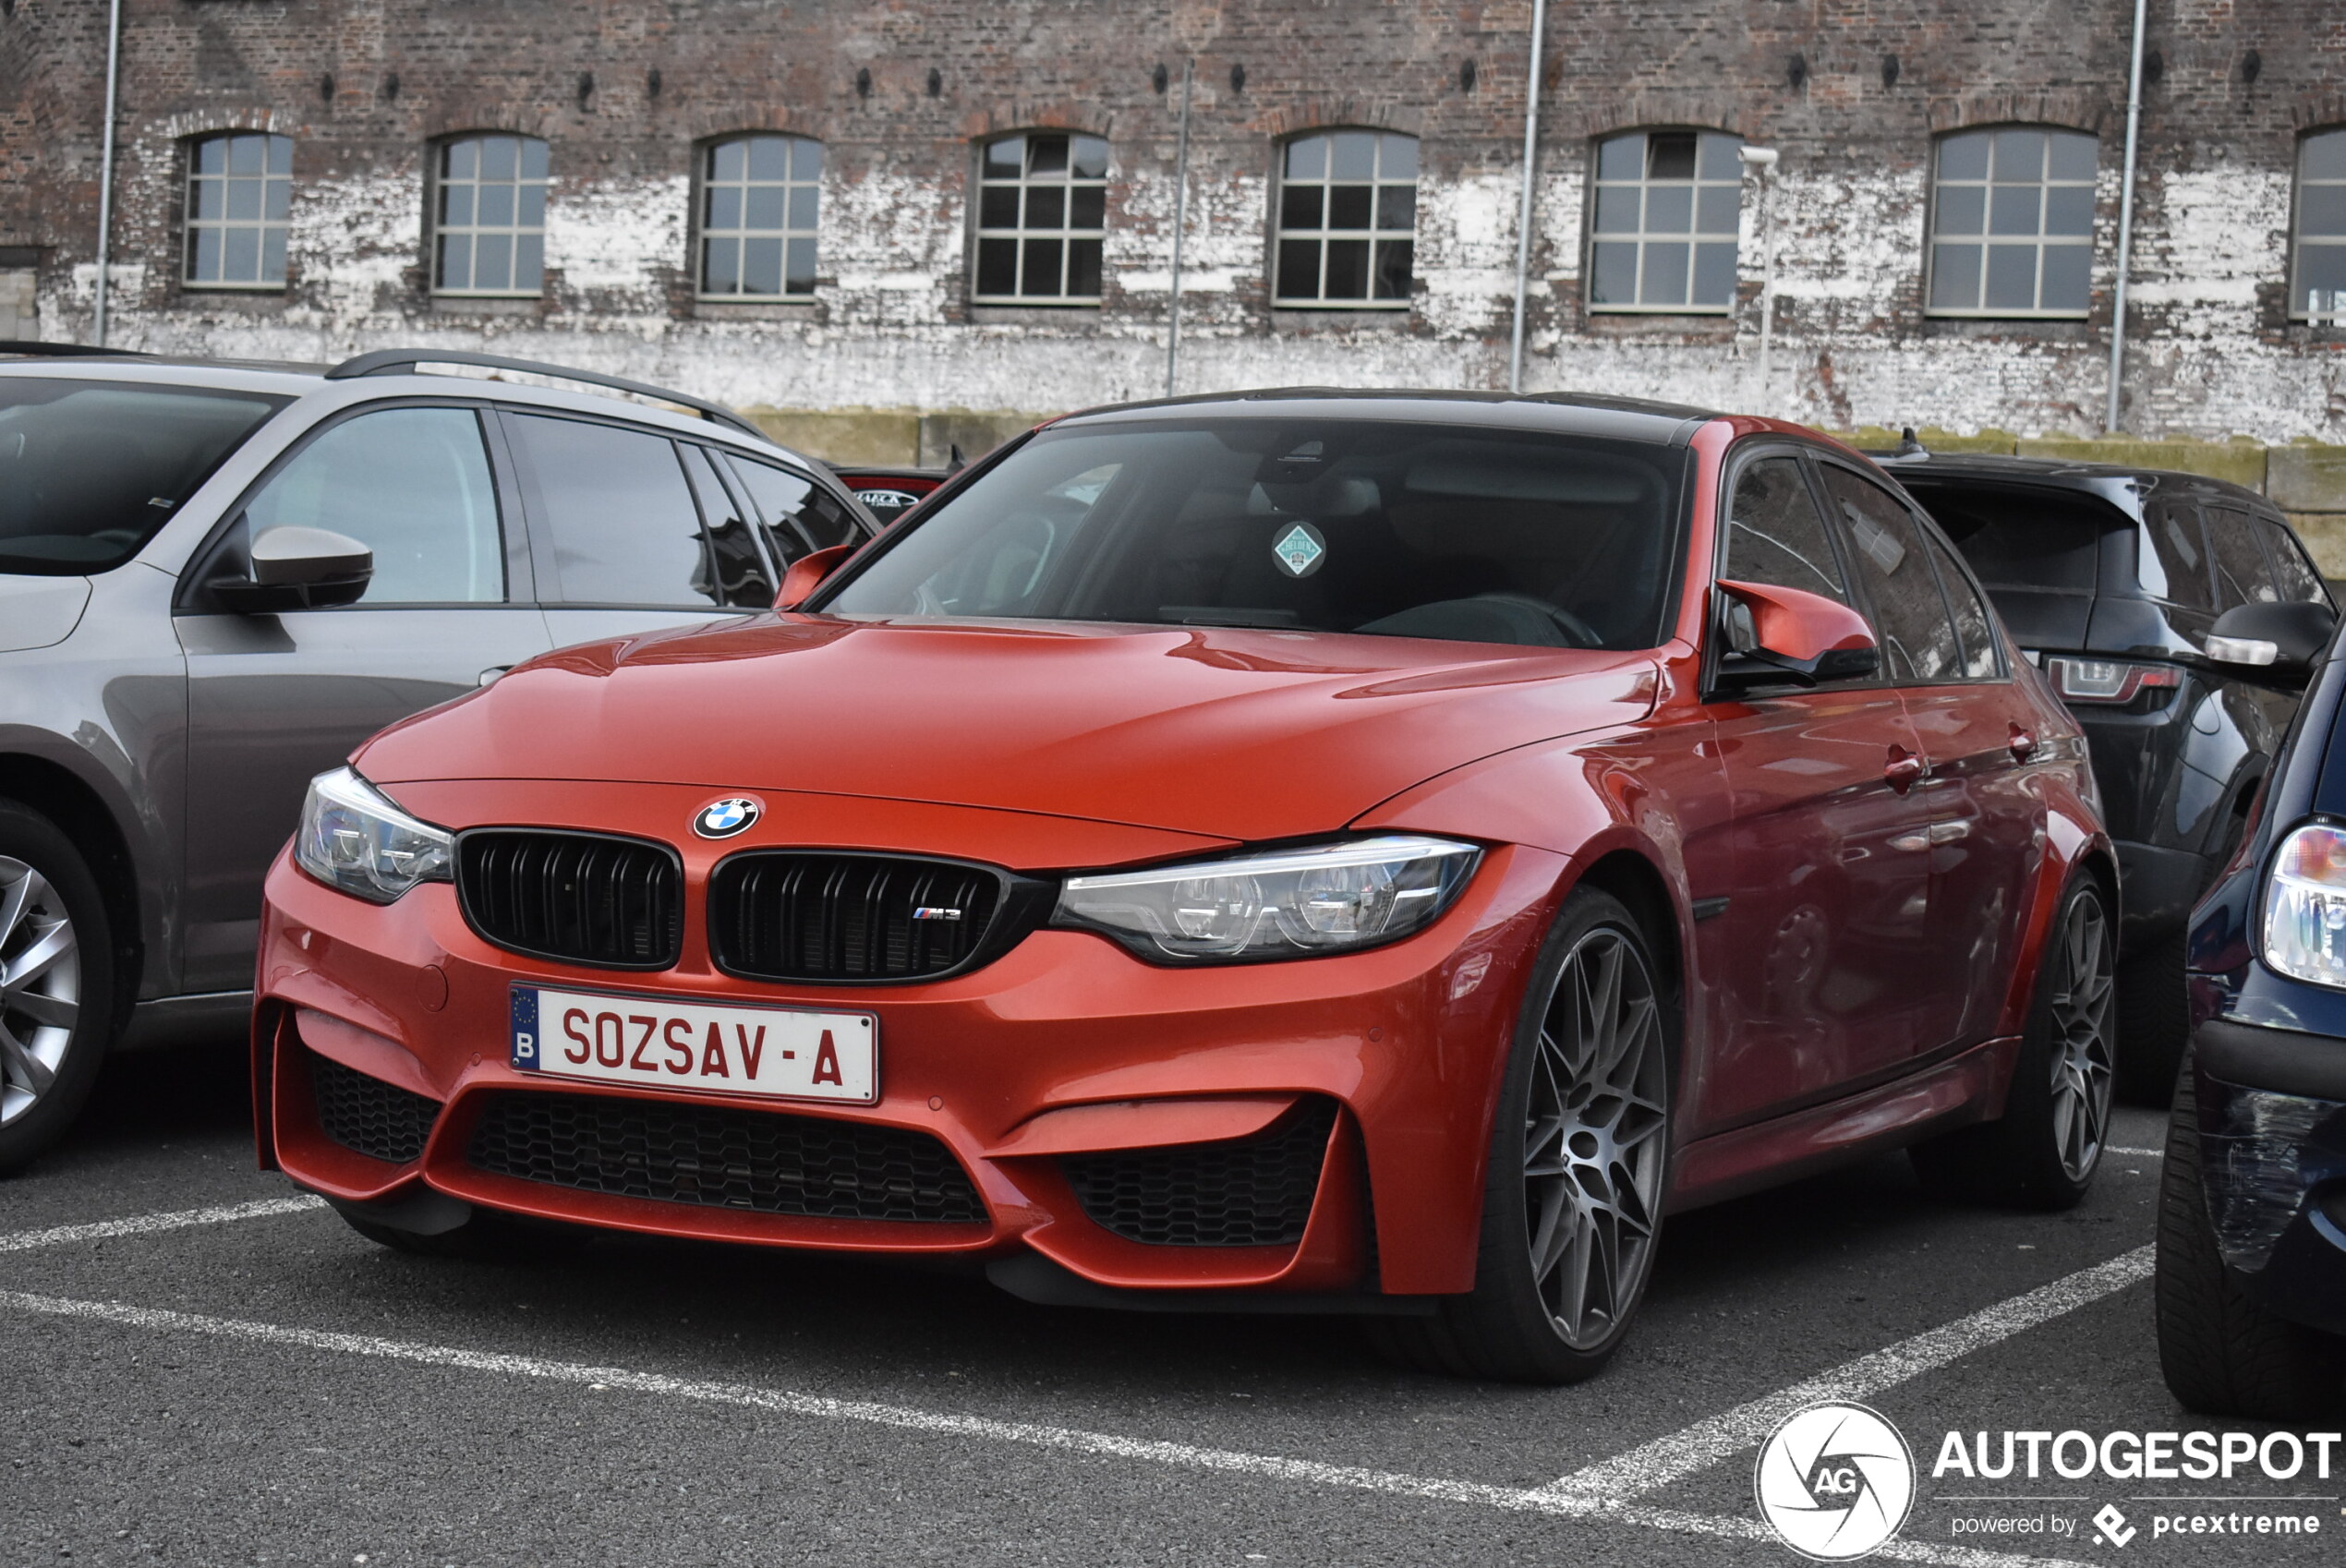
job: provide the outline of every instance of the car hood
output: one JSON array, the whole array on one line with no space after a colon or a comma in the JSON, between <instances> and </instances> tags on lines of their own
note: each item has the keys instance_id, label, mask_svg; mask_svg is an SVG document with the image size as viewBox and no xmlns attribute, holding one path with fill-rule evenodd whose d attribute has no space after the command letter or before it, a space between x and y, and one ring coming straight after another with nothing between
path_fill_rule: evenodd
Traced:
<instances>
[{"instance_id":1,"label":"car hood","mask_svg":"<svg viewBox=\"0 0 2346 1568\"><path fill-rule=\"evenodd\" d=\"M353 759L378 784L458 778L610 780L880 797L1063 815L1252 841L1334 830L1406 788L1471 761L1533 742L1631 721L1651 711L1659 681L1652 655L1554 650L1310 633L1057 623L873 621L791 615L577 645L518 667L490 688L384 731Z\"/></svg>"}]
</instances>

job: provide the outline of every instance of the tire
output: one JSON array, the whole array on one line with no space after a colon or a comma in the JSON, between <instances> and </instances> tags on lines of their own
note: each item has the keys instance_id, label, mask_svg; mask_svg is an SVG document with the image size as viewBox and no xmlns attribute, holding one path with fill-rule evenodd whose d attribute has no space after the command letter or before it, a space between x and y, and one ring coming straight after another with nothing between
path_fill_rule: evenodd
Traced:
<instances>
[{"instance_id":1,"label":"tire","mask_svg":"<svg viewBox=\"0 0 2346 1568\"><path fill-rule=\"evenodd\" d=\"M1611 896L1585 887L1570 895L1542 948L1515 1034L1493 1120L1474 1286L1469 1295L1445 1298L1433 1318L1372 1319L1368 1332L1381 1351L1408 1366L1453 1375L1538 1383L1575 1382L1598 1371L1625 1340L1651 1275L1669 1169L1671 1109L1677 1033L1675 1004L1645 935L1626 909Z\"/></svg>"},{"instance_id":2,"label":"tire","mask_svg":"<svg viewBox=\"0 0 2346 1568\"><path fill-rule=\"evenodd\" d=\"M1945 1195L2045 1212L2074 1208L2089 1189L2106 1140L2113 1086L2115 931L2105 895L2090 875L2080 872L2067 886L2049 935L2002 1116L1915 1146L1910 1155L1927 1188Z\"/></svg>"},{"instance_id":3,"label":"tire","mask_svg":"<svg viewBox=\"0 0 2346 1568\"><path fill-rule=\"evenodd\" d=\"M2159 1352L2164 1380L2173 1395L2190 1411L2208 1416L2285 1422L2319 1417L2346 1405L2346 1342L2273 1314L2241 1290L2218 1248L2202 1183L2200 1138L2195 1081L2187 1057L2175 1089L2161 1182L2154 1286Z\"/></svg>"},{"instance_id":4,"label":"tire","mask_svg":"<svg viewBox=\"0 0 2346 1568\"><path fill-rule=\"evenodd\" d=\"M78 1116L95 1083L118 1018L112 926L97 881L68 838L50 821L20 806L0 802L0 1174L19 1168L56 1143Z\"/></svg>"},{"instance_id":5,"label":"tire","mask_svg":"<svg viewBox=\"0 0 2346 1568\"><path fill-rule=\"evenodd\" d=\"M2173 1092L2191 1029L2185 971L2188 929L2174 932L2124 960L2117 975L2118 1027L2117 1096L2127 1104L2164 1109Z\"/></svg>"},{"instance_id":6,"label":"tire","mask_svg":"<svg viewBox=\"0 0 2346 1568\"><path fill-rule=\"evenodd\" d=\"M476 1208L469 1218L450 1230L426 1234L382 1223L337 1207L337 1212L353 1231L377 1245L415 1256L493 1263L525 1263L538 1260L558 1251L574 1237L571 1228Z\"/></svg>"}]
</instances>

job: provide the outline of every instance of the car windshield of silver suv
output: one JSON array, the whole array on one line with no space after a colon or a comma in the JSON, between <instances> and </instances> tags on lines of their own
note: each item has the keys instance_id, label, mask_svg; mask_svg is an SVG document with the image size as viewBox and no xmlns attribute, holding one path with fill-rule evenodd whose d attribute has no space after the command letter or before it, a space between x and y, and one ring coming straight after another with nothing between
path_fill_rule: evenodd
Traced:
<instances>
[{"instance_id":1,"label":"car windshield of silver suv","mask_svg":"<svg viewBox=\"0 0 2346 1568\"><path fill-rule=\"evenodd\" d=\"M128 561L229 454L287 400L252 393L22 377L0 379L0 573L78 575L108 570Z\"/></svg>"}]
</instances>

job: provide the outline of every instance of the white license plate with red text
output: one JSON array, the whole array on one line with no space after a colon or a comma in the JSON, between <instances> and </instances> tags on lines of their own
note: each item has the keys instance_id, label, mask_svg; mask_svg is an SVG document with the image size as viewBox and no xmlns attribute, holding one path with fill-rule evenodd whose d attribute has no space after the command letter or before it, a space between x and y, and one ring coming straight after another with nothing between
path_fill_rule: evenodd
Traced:
<instances>
[{"instance_id":1,"label":"white license plate with red text","mask_svg":"<svg viewBox=\"0 0 2346 1568\"><path fill-rule=\"evenodd\" d=\"M511 992L510 1064L516 1071L650 1088L682 1089L778 1098L868 1104L877 1102L877 1019L872 1015L688 1003L663 997L515 985Z\"/></svg>"}]
</instances>

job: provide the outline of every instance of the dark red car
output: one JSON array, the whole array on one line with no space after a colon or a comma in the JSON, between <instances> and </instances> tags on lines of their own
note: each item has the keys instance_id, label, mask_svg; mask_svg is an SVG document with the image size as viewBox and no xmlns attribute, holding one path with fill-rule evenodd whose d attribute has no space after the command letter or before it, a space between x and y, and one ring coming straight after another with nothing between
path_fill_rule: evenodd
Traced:
<instances>
[{"instance_id":1,"label":"dark red car","mask_svg":"<svg viewBox=\"0 0 2346 1568\"><path fill-rule=\"evenodd\" d=\"M2109 1102L2114 870L2077 728L2013 647L1938 531L1865 458L1788 424L1602 399L1309 392L1136 405L1062 419L998 454L940 505L853 557L808 557L770 618L575 646L378 737L314 787L299 834L269 879L255 1041L261 1153L380 1241L422 1249L482 1246L517 1216L784 1246L969 1257L1032 1300L1360 1311L1423 1364L1528 1380L1585 1376L1618 1345L1644 1289L1664 1214L1901 1144L1939 1184L2044 1207L2075 1202L2096 1172Z\"/></svg>"}]
</instances>

